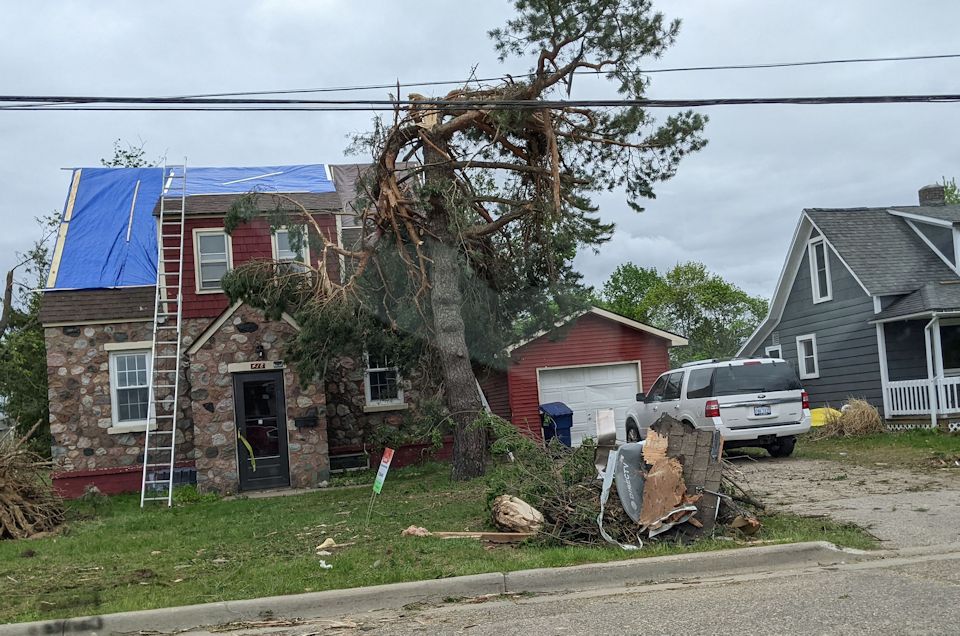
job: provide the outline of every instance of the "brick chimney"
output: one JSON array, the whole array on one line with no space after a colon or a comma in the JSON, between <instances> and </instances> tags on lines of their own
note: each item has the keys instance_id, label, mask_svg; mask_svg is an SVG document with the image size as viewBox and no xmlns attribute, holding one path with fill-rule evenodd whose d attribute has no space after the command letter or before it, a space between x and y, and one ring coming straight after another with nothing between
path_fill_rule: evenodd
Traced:
<instances>
[{"instance_id":1,"label":"brick chimney","mask_svg":"<svg viewBox=\"0 0 960 636\"><path fill-rule=\"evenodd\" d=\"M941 206L945 205L945 189L943 185L939 184L933 184L922 187L919 191L919 206Z\"/></svg>"}]
</instances>

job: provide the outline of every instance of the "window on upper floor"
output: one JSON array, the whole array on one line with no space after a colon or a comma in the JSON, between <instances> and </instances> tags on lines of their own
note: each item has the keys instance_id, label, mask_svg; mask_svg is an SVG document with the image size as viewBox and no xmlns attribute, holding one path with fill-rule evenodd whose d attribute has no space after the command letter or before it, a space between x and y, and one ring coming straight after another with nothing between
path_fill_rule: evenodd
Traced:
<instances>
[{"instance_id":1,"label":"window on upper floor","mask_svg":"<svg viewBox=\"0 0 960 636\"><path fill-rule=\"evenodd\" d=\"M832 300L832 286L830 269L829 250L824 239L821 237L811 240L808 246L808 256L810 264L810 271L813 300L814 304Z\"/></svg>"},{"instance_id":2,"label":"window on upper floor","mask_svg":"<svg viewBox=\"0 0 960 636\"><path fill-rule=\"evenodd\" d=\"M210 230L195 230L194 235L196 274L196 288L198 293L209 293L222 291L221 279L231 269L232 261L230 237L222 229L212 229Z\"/></svg>"},{"instance_id":3,"label":"window on upper floor","mask_svg":"<svg viewBox=\"0 0 960 636\"><path fill-rule=\"evenodd\" d=\"M118 427L137 427L146 425L149 413L149 393L150 353L147 349L111 353L109 360L113 426Z\"/></svg>"},{"instance_id":4,"label":"window on upper floor","mask_svg":"<svg viewBox=\"0 0 960 636\"><path fill-rule=\"evenodd\" d=\"M297 272L307 270L304 266L309 263L309 246L305 243L299 246L299 249L294 249L291 244L291 236L289 230L282 228L275 231L272 237L273 253L274 260L283 263L293 264Z\"/></svg>"}]
</instances>

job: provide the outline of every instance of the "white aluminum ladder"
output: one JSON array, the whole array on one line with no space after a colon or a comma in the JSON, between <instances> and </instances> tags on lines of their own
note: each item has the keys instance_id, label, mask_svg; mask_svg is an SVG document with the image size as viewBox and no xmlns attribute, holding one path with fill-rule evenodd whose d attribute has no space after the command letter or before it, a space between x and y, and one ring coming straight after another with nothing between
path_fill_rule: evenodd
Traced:
<instances>
[{"instance_id":1,"label":"white aluminum ladder","mask_svg":"<svg viewBox=\"0 0 960 636\"><path fill-rule=\"evenodd\" d=\"M141 498L141 508L149 501L165 501L168 506L172 505L180 380L181 337L186 188L186 164L180 166L163 166L163 183L159 202L157 282L156 286L151 354L151 375L148 393L148 423L144 444Z\"/></svg>"}]
</instances>

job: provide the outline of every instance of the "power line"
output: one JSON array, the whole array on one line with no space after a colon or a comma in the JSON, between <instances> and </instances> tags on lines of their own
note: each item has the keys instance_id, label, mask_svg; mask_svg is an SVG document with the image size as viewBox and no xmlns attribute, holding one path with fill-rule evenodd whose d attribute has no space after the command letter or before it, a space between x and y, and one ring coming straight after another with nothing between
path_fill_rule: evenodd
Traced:
<instances>
[{"instance_id":1,"label":"power line","mask_svg":"<svg viewBox=\"0 0 960 636\"><path fill-rule=\"evenodd\" d=\"M926 94L922 95L890 95L856 96L728 98L581 100L531 100L485 99L456 100L442 99L408 100L288 99L178 98L103 96L0 96L0 103L6 102L5 110L38 110L36 104L50 104L42 111L59 110L206 110L261 111L268 110L341 111L364 110L379 111L408 106L465 109L478 107L526 110L535 109L644 107L649 108L675 108L717 106L769 105L885 104L904 103L951 103L960 101L960 94Z\"/></svg>"},{"instance_id":2,"label":"power line","mask_svg":"<svg viewBox=\"0 0 960 636\"><path fill-rule=\"evenodd\" d=\"M637 71L640 74L661 74L665 73L765 69L860 63L894 62L960 58L960 53L955 54L945 54L859 58L844 58L807 61L701 66L657 68ZM460 85L498 81L504 80L508 75L504 75L491 77L404 83L392 83L331 87L292 89L283 89L271 91L248 91L200 94L183 96L193 98L216 97L235 97L265 95L298 94L374 90L385 90L397 88L408 88L449 85ZM577 75L606 75L607 71L582 70L574 72ZM508 76L515 78L526 78L533 77L535 73L516 73Z\"/></svg>"}]
</instances>

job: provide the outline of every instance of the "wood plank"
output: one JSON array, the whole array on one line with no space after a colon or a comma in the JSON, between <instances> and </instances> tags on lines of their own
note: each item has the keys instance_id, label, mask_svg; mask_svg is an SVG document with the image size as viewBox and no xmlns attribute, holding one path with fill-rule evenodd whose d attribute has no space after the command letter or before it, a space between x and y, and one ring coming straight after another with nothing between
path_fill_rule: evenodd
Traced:
<instances>
[{"instance_id":1,"label":"wood plank","mask_svg":"<svg viewBox=\"0 0 960 636\"><path fill-rule=\"evenodd\" d=\"M68 199L62 222L60 226L53 256L47 284L47 288L53 288L55 285L64 248L69 225L72 215L82 171L82 169L77 169L74 174Z\"/></svg>"},{"instance_id":2,"label":"wood plank","mask_svg":"<svg viewBox=\"0 0 960 636\"><path fill-rule=\"evenodd\" d=\"M442 539L471 539L496 543L508 543L519 542L534 536L537 533L527 532L432 532L432 536L438 537Z\"/></svg>"}]
</instances>

